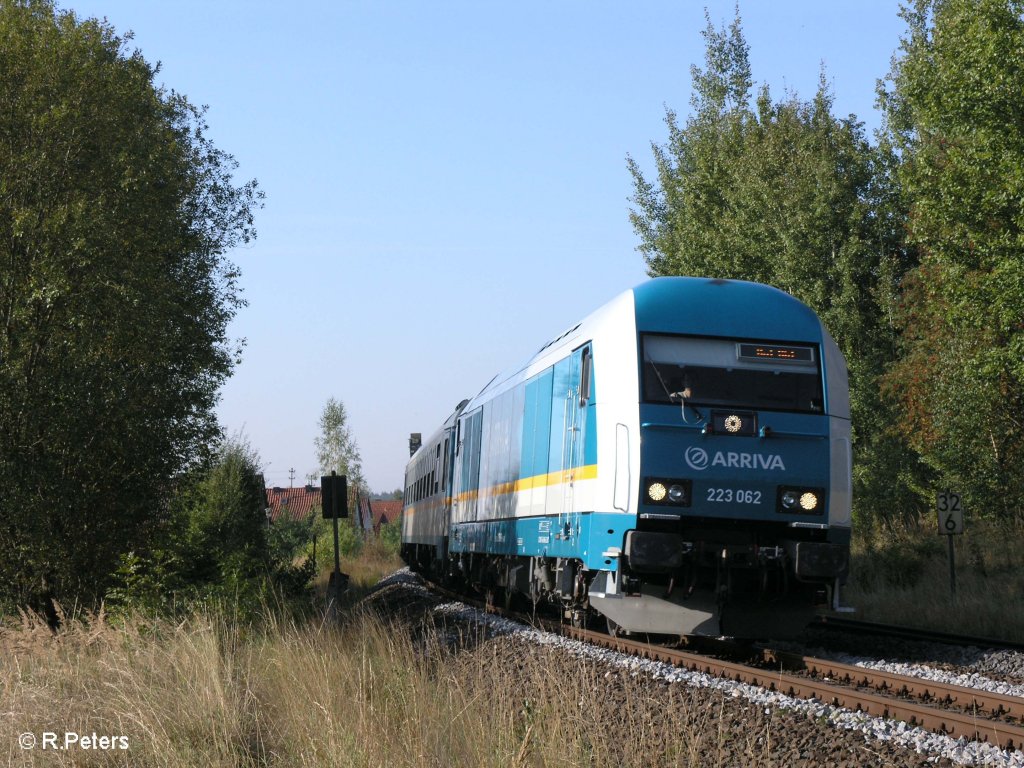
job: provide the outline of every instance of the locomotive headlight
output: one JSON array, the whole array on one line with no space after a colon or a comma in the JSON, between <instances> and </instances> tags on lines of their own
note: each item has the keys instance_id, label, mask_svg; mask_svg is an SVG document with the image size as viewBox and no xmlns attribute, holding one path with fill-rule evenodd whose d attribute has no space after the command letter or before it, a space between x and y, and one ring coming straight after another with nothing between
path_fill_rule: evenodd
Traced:
<instances>
[{"instance_id":1,"label":"locomotive headlight","mask_svg":"<svg viewBox=\"0 0 1024 768\"><path fill-rule=\"evenodd\" d=\"M823 510L824 489L820 488L796 487L779 487L777 493L777 503L776 510L781 513L796 514L821 514Z\"/></svg>"},{"instance_id":2,"label":"locomotive headlight","mask_svg":"<svg viewBox=\"0 0 1024 768\"><path fill-rule=\"evenodd\" d=\"M804 493L800 496L799 503L802 509L806 511L812 511L816 509L818 505L818 496L814 493L809 491Z\"/></svg>"},{"instance_id":3,"label":"locomotive headlight","mask_svg":"<svg viewBox=\"0 0 1024 768\"><path fill-rule=\"evenodd\" d=\"M648 495L650 499L656 502L662 501L666 496L668 492L665 486L659 482L653 482L648 489Z\"/></svg>"},{"instance_id":4,"label":"locomotive headlight","mask_svg":"<svg viewBox=\"0 0 1024 768\"><path fill-rule=\"evenodd\" d=\"M684 479L660 477L645 477L641 487L645 489L646 499L642 499L643 503L665 507L687 507L691 506L692 490L692 482Z\"/></svg>"}]
</instances>

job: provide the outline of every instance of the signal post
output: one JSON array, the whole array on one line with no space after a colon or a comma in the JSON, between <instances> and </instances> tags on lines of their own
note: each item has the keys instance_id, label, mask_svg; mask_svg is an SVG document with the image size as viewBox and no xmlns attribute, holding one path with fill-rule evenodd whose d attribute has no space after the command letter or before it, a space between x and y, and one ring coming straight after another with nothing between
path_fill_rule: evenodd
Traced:
<instances>
[{"instance_id":1,"label":"signal post","mask_svg":"<svg viewBox=\"0 0 1024 768\"><path fill-rule=\"evenodd\" d=\"M327 591L328 616L336 618L341 597L347 588L348 576L342 573L340 567L339 535L338 518L348 518L347 476L339 476L332 469L331 476L321 476L322 509L323 519L332 519L334 550L334 569L330 575Z\"/></svg>"},{"instance_id":2,"label":"signal post","mask_svg":"<svg viewBox=\"0 0 1024 768\"><path fill-rule=\"evenodd\" d=\"M950 571L950 584L951 594L955 595L956 587L955 558L953 536L963 534L964 530L963 515L964 511L961 494L948 490L937 493L937 501L936 505L938 514L939 534L947 536Z\"/></svg>"}]
</instances>

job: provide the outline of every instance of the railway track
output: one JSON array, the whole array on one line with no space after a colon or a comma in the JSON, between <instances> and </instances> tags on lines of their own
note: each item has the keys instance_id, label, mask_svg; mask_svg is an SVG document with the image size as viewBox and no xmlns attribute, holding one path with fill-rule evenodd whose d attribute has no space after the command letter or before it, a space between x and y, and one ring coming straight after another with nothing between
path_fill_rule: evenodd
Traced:
<instances>
[{"instance_id":1,"label":"railway track","mask_svg":"<svg viewBox=\"0 0 1024 768\"><path fill-rule=\"evenodd\" d=\"M1024 644L1005 640L911 628L864 621L842 617L824 616L817 618L809 628L853 634L895 638L920 642L939 643L949 645L1024 652Z\"/></svg>"},{"instance_id":2,"label":"railway track","mask_svg":"<svg viewBox=\"0 0 1024 768\"><path fill-rule=\"evenodd\" d=\"M606 634L499 608L492 601L471 599L427 581L430 588L454 600L573 639L640 658L669 664L684 669L755 686L796 698L812 700L877 717L896 720L951 737L984 742L1006 749L1022 749L1024 745L1024 699L962 686L866 668L768 648L751 648L724 641L702 638L699 645L706 651L698 653ZM745 663L729 659L738 655L747 655Z\"/></svg>"},{"instance_id":3,"label":"railway track","mask_svg":"<svg viewBox=\"0 0 1024 768\"><path fill-rule=\"evenodd\" d=\"M895 673L876 670L800 654L762 648L761 652L765 662L788 671L803 672L814 679L840 681L847 685L929 702L938 702L974 716L981 714L992 719L1001 719L1010 724L1024 725L1024 699L994 692Z\"/></svg>"},{"instance_id":4,"label":"railway track","mask_svg":"<svg viewBox=\"0 0 1024 768\"><path fill-rule=\"evenodd\" d=\"M1024 700L972 689L765 649L761 651L764 662L780 664L778 670L720 659L704 654L693 653L558 624L561 635L639 657L764 688L797 698L811 699L878 717L895 719L953 737L986 742L1008 749L1020 749L1024 744ZM786 666L808 672L805 677L780 668Z\"/></svg>"}]
</instances>

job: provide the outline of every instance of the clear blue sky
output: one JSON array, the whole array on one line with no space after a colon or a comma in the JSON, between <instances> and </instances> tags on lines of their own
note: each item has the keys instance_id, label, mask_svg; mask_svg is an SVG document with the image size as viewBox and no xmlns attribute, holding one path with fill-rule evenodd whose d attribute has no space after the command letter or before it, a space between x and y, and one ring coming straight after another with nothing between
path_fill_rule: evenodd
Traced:
<instances>
[{"instance_id":1,"label":"clear blue sky","mask_svg":"<svg viewBox=\"0 0 1024 768\"><path fill-rule=\"evenodd\" d=\"M280 2L217 0L61 0L81 16L105 16L118 31L132 30L146 59L163 63L158 81L209 107L210 137L239 161L238 180L257 178L267 197L256 243L232 253L248 303L230 330L247 341L243 361L223 391L218 415L229 432L243 431L263 458L268 484L287 485L292 467L298 484L317 469L313 442L321 409L331 395L345 402L370 486L381 492L401 486L410 431L432 432L460 401L609 298L646 278L629 219L627 153L650 167L650 142L665 140L664 106L689 113L691 63L703 63L704 3L687 0L523 2L446 1ZM810 98L824 64L841 117L854 113L872 130L880 123L874 108L875 79L885 76L903 30L896 0L742 0L740 8L756 83L768 83L777 98L787 88ZM731 0L705 4L715 25L730 23L735 3Z\"/></svg>"}]
</instances>

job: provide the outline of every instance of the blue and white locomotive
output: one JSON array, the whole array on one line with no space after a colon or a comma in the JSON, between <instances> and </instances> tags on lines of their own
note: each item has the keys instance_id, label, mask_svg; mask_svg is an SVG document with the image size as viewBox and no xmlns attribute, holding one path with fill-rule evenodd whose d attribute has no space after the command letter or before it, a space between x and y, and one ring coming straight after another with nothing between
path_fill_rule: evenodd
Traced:
<instances>
[{"instance_id":1,"label":"blue and white locomotive","mask_svg":"<svg viewBox=\"0 0 1024 768\"><path fill-rule=\"evenodd\" d=\"M621 295L543 346L523 367L497 377L472 399L464 402L414 454L407 466L401 550L410 567L474 585L498 595L557 603L576 622L602 613L612 631L674 635L701 634L778 638L800 631L818 606L836 603L849 566L851 479L850 417L846 365L838 348L814 312L790 295L766 285L730 280L670 277L653 279Z\"/></svg>"}]
</instances>

